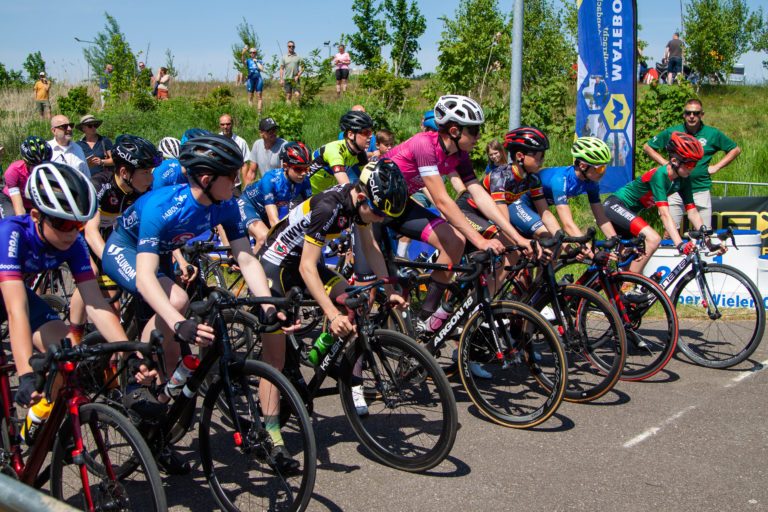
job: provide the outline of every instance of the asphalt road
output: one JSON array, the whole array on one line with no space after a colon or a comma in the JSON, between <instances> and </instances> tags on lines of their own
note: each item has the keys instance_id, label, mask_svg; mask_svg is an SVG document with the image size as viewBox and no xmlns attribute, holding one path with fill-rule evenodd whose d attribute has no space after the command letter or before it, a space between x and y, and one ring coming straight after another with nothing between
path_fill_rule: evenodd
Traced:
<instances>
[{"instance_id":1,"label":"asphalt road","mask_svg":"<svg viewBox=\"0 0 768 512\"><path fill-rule=\"evenodd\" d=\"M458 402L460 429L451 456L431 472L415 475L390 469L373 461L358 444L343 415L337 396L317 399L314 420L319 455L317 479L310 511L444 511L449 510L644 511L648 510L703 511L768 511L768 370L768 343L765 339L751 359L735 369L711 370L689 364L679 355L652 382L622 383L595 404L563 404L554 417L533 430L508 430L484 419L467 398L459 381L453 381ZM215 508L198 463L191 476L166 478L168 503L175 510L209 511ZM194 463L199 460L194 433L183 440L179 447L182 456Z\"/></svg>"}]
</instances>

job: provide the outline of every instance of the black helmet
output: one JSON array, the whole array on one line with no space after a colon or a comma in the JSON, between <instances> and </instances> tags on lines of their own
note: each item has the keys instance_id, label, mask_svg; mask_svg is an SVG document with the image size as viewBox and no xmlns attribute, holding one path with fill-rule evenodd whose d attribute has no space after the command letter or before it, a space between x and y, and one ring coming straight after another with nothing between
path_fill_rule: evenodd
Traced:
<instances>
[{"instance_id":1,"label":"black helmet","mask_svg":"<svg viewBox=\"0 0 768 512\"><path fill-rule=\"evenodd\" d=\"M40 212L51 217L82 222L90 220L95 214L97 206L96 191L89 178L77 170L65 164L57 162L46 162L34 167L26 185L25 194Z\"/></svg>"},{"instance_id":2,"label":"black helmet","mask_svg":"<svg viewBox=\"0 0 768 512\"><path fill-rule=\"evenodd\" d=\"M112 155L116 168L125 165L134 169L149 169L157 167L162 161L162 156L151 142L143 138L134 135L126 134L118 136L112 149Z\"/></svg>"},{"instance_id":3,"label":"black helmet","mask_svg":"<svg viewBox=\"0 0 768 512\"><path fill-rule=\"evenodd\" d=\"M383 158L375 162L369 162L363 169L360 175L360 183L364 185L368 197L375 208L391 217L399 217L404 211L409 196L406 182L398 166L392 159Z\"/></svg>"},{"instance_id":4,"label":"black helmet","mask_svg":"<svg viewBox=\"0 0 768 512\"><path fill-rule=\"evenodd\" d=\"M187 170L187 174L191 176L202 174L211 174L217 176L231 176L243 166L244 160L241 150L231 137L220 135L210 135L193 138L182 145L179 157L180 164Z\"/></svg>"},{"instance_id":5,"label":"black helmet","mask_svg":"<svg viewBox=\"0 0 768 512\"><path fill-rule=\"evenodd\" d=\"M517 150L525 153L545 151L549 148L549 142L547 137L540 129L533 127L520 127L510 131L505 135L504 142L504 146L510 154L514 154Z\"/></svg>"},{"instance_id":6,"label":"black helmet","mask_svg":"<svg viewBox=\"0 0 768 512\"><path fill-rule=\"evenodd\" d=\"M29 136L21 143L20 150L23 159L27 164L36 165L51 159L52 155L52 148L45 140L38 136Z\"/></svg>"},{"instance_id":7,"label":"black helmet","mask_svg":"<svg viewBox=\"0 0 768 512\"><path fill-rule=\"evenodd\" d=\"M209 131L204 129L198 128L191 128L186 130L183 135L180 142L182 145L191 139L202 136L214 135Z\"/></svg>"},{"instance_id":8,"label":"black helmet","mask_svg":"<svg viewBox=\"0 0 768 512\"><path fill-rule=\"evenodd\" d=\"M297 141L291 141L283 145L280 154L281 161L291 166L308 166L311 162L311 157L309 149L301 142Z\"/></svg>"},{"instance_id":9,"label":"black helmet","mask_svg":"<svg viewBox=\"0 0 768 512\"><path fill-rule=\"evenodd\" d=\"M340 129L344 132L350 131L357 132L366 129L372 129L374 124L372 119L366 112L358 111L349 111L340 118Z\"/></svg>"}]
</instances>

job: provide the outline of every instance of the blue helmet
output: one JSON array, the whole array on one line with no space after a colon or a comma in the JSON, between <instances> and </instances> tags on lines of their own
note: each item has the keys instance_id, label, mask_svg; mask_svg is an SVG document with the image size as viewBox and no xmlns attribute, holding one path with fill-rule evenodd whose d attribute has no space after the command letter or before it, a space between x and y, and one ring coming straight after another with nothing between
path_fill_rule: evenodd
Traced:
<instances>
[{"instance_id":1,"label":"blue helmet","mask_svg":"<svg viewBox=\"0 0 768 512\"><path fill-rule=\"evenodd\" d=\"M207 130L199 128L191 128L186 130L183 135L180 141L182 145L191 139L202 136L209 136L214 134Z\"/></svg>"},{"instance_id":2,"label":"blue helmet","mask_svg":"<svg viewBox=\"0 0 768 512\"><path fill-rule=\"evenodd\" d=\"M428 131L439 131L435 120L434 110L429 110L424 113L422 124Z\"/></svg>"}]
</instances>

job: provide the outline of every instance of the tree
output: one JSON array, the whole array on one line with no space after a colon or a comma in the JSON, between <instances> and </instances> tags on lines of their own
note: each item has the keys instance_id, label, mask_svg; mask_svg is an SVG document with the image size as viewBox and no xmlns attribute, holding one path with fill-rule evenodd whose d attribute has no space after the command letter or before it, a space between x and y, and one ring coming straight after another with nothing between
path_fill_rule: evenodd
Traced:
<instances>
[{"instance_id":1,"label":"tree","mask_svg":"<svg viewBox=\"0 0 768 512\"><path fill-rule=\"evenodd\" d=\"M692 68L703 76L718 77L722 78L728 74L739 57L753 48L754 39L763 29L762 8L751 13L744 0L691 0L686 7L685 24L686 60Z\"/></svg>"},{"instance_id":2,"label":"tree","mask_svg":"<svg viewBox=\"0 0 768 512\"><path fill-rule=\"evenodd\" d=\"M241 58L243 47L255 48L257 52L257 59L263 59L263 55L260 46L260 41L253 26L247 22L244 17L242 21L236 28L238 34L239 42L235 43L231 46L234 68L245 76L248 74L246 66L242 62Z\"/></svg>"},{"instance_id":3,"label":"tree","mask_svg":"<svg viewBox=\"0 0 768 512\"><path fill-rule=\"evenodd\" d=\"M528 89L539 84L545 84L554 80L567 78L572 64L576 62L576 53L575 40L570 42L570 30L565 30L561 21L566 15L560 10L555 8L551 0L526 0L524 13L523 62L523 89Z\"/></svg>"},{"instance_id":4,"label":"tree","mask_svg":"<svg viewBox=\"0 0 768 512\"><path fill-rule=\"evenodd\" d=\"M3 63L0 63L0 89L13 88L22 88L25 84L23 77L22 72L11 69L7 69Z\"/></svg>"},{"instance_id":5,"label":"tree","mask_svg":"<svg viewBox=\"0 0 768 512\"><path fill-rule=\"evenodd\" d=\"M412 76L414 71L421 68L415 56L419 49L418 38L422 36L426 29L426 19L421 13L415 1L411 1L409 6L407 0L384 0L384 10L390 26L391 57L395 71L395 76Z\"/></svg>"},{"instance_id":6,"label":"tree","mask_svg":"<svg viewBox=\"0 0 768 512\"><path fill-rule=\"evenodd\" d=\"M96 34L93 40L95 44L83 48L84 57L96 74L103 74L107 64L113 65L113 71L110 80L110 88L112 97L129 90L137 72L137 63L135 57L125 36L121 31L116 19L105 12L106 23L103 31Z\"/></svg>"},{"instance_id":7,"label":"tree","mask_svg":"<svg viewBox=\"0 0 768 512\"><path fill-rule=\"evenodd\" d=\"M378 67L381 63L381 48L390 41L386 26L386 21L376 18L382 11L382 5L376 5L376 0L353 0L352 10L354 14L352 19L359 32L349 35L342 35L342 39L347 38L351 47L349 51L350 55L355 62L364 66L366 70Z\"/></svg>"},{"instance_id":8,"label":"tree","mask_svg":"<svg viewBox=\"0 0 768 512\"><path fill-rule=\"evenodd\" d=\"M165 54L166 59L165 66L167 69L170 76L174 78L178 77L178 71L175 67L174 60L174 56L170 49L166 49Z\"/></svg>"},{"instance_id":9,"label":"tree","mask_svg":"<svg viewBox=\"0 0 768 512\"><path fill-rule=\"evenodd\" d=\"M27 73L30 81L33 82L37 80L40 72L45 72L45 68L46 64L41 55L40 51L28 55L23 64L23 67Z\"/></svg>"}]
</instances>

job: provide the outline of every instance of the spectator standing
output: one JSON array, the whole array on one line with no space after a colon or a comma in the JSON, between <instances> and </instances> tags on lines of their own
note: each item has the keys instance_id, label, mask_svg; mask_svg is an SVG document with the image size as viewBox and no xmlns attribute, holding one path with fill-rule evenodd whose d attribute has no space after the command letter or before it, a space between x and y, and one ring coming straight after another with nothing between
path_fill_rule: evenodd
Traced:
<instances>
[{"instance_id":1,"label":"spectator standing","mask_svg":"<svg viewBox=\"0 0 768 512\"><path fill-rule=\"evenodd\" d=\"M269 117L261 120L259 124L260 138L255 141L249 156L248 155L249 165L248 170L245 174L243 185L247 185L258 179L269 170L281 167L280 156L280 151L285 143L285 140L277 136L278 126L274 119Z\"/></svg>"},{"instance_id":2,"label":"spectator standing","mask_svg":"<svg viewBox=\"0 0 768 512\"><path fill-rule=\"evenodd\" d=\"M36 109L42 119L50 120L51 116L51 109L49 96L51 83L47 79L45 72L40 72L38 80L34 83L34 89Z\"/></svg>"},{"instance_id":3,"label":"spectator standing","mask_svg":"<svg viewBox=\"0 0 768 512\"><path fill-rule=\"evenodd\" d=\"M79 122L75 127L85 135L76 143L82 150L89 168L91 175L95 175L114 165L111 154L113 144L110 139L98 133L97 129L104 122L89 114L82 117Z\"/></svg>"},{"instance_id":4,"label":"spectator standing","mask_svg":"<svg viewBox=\"0 0 768 512\"><path fill-rule=\"evenodd\" d=\"M280 66L280 82L284 89L286 101L290 104L292 96L298 100L300 97L300 77L304 70L302 60L295 51L295 43L289 40L287 45L288 51L287 55L282 55Z\"/></svg>"},{"instance_id":5,"label":"spectator standing","mask_svg":"<svg viewBox=\"0 0 768 512\"><path fill-rule=\"evenodd\" d=\"M346 92L349 73L349 67L351 60L349 53L346 52L345 45L341 44L338 47L338 53L333 57L332 64L336 66L335 74L336 78L336 86L337 98L340 98L341 94Z\"/></svg>"},{"instance_id":6,"label":"spectator standing","mask_svg":"<svg viewBox=\"0 0 768 512\"><path fill-rule=\"evenodd\" d=\"M100 92L101 108L103 109L105 105L106 97L108 94L113 67L111 64L107 64L102 74L99 78L99 88Z\"/></svg>"},{"instance_id":7,"label":"spectator standing","mask_svg":"<svg viewBox=\"0 0 768 512\"><path fill-rule=\"evenodd\" d=\"M219 119L220 134L233 139L242 153L244 163L240 172L240 179L236 180L234 186L239 186L242 178L243 180L246 175L249 167L249 164L245 161L248 159L250 152L247 142L241 137L237 135L233 132L233 119L230 114L222 114Z\"/></svg>"},{"instance_id":8,"label":"spectator standing","mask_svg":"<svg viewBox=\"0 0 768 512\"><path fill-rule=\"evenodd\" d=\"M261 116L263 101L262 90L263 92L263 79L261 73L264 69L264 64L262 60L258 59L258 54L256 48L252 47L249 50L247 46L243 48L241 55L241 61L246 67L248 71L247 77L245 83L248 94L248 100L249 106L253 106L253 97L255 92L257 95L257 109L259 117ZM250 58L245 57L247 50L250 54Z\"/></svg>"},{"instance_id":9,"label":"spectator standing","mask_svg":"<svg viewBox=\"0 0 768 512\"><path fill-rule=\"evenodd\" d=\"M666 129L651 139L643 148L649 157L661 165L666 165L667 161L659 152L664 149L673 132L683 132L691 135L697 139L703 147L703 156L689 176L694 202L705 226L712 227L712 204L711 199L712 175L731 163L742 152L737 144L718 129L704 124L702 119L704 115L703 107L701 101L697 99L691 99L686 102L684 109L683 123ZM678 229L683 216L683 204L680 195L676 193L668 196L669 210ZM720 151L726 152L725 156L716 164L710 165L713 156Z\"/></svg>"},{"instance_id":10,"label":"spectator standing","mask_svg":"<svg viewBox=\"0 0 768 512\"><path fill-rule=\"evenodd\" d=\"M168 73L168 69L165 67L160 67L156 78L157 86L157 100L167 100L169 97L169 84L172 76Z\"/></svg>"},{"instance_id":11,"label":"spectator standing","mask_svg":"<svg viewBox=\"0 0 768 512\"><path fill-rule=\"evenodd\" d=\"M668 69L667 78L667 83L671 85L673 82L676 75L683 72L683 42L679 37L679 33L674 33L672 39L667 44L664 56L667 60Z\"/></svg>"},{"instance_id":12,"label":"spectator standing","mask_svg":"<svg viewBox=\"0 0 768 512\"><path fill-rule=\"evenodd\" d=\"M51 121L51 127L54 138L47 142L52 148L52 154L51 161L65 163L79 171L87 177L90 177L90 171L83 151L79 145L72 142L73 138L73 125L65 115L55 115Z\"/></svg>"}]
</instances>

